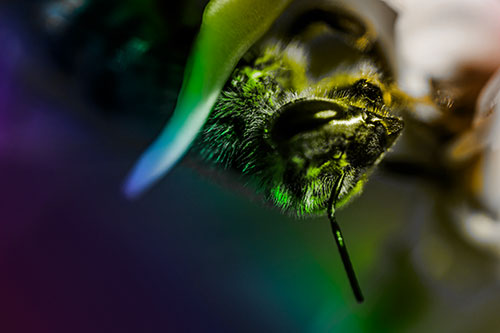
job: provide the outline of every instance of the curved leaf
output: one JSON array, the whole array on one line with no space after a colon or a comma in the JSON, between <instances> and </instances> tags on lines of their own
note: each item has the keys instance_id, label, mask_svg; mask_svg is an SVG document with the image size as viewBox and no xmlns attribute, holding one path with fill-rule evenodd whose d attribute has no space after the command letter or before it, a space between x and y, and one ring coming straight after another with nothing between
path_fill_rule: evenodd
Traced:
<instances>
[{"instance_id":1,"label":"curved leaf","mask_svg":"<svg viewBox=\"0 0 500 333\"><path fill-rule=\"evenodd\" d=\"M133 169L125 185L124 191L128 197L136 197L148 188L172 167L184 154L204 124L225 82L241 57L268 29L285 8L292 0L211 0L207 6L204 13L201 27L194 48L187 65L183 85L172 117L156 141L147 149Z\"/></svg>"}]
</instances>

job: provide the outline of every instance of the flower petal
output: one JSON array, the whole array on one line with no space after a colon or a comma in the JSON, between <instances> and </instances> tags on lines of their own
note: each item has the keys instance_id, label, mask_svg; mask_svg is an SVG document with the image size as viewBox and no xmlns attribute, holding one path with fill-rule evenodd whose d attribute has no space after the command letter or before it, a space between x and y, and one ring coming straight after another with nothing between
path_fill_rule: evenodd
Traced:
<instances>
[{"instance_id":1,"label":"flower petal","mask_svg":"<svg viewBox=\"0 0 500 333\"><path fill-rule=\"evenodd\" d=\"M422 96L429 93L429 79L443 79L450 80L457 72L465 66L494 70L500 63L500 6L500 2L493 0L402 0L398 1L393 0L388 2L398 9L398 17L396 25L396 39L400 84L404 90L415 96Z\"/></svg>"},{"instance_id":2,"label":"flower petal","mask_svg":"<svg viewBox=\"0 0 500 333\"><path fill-rule=\"evenodd\" d=\"M160 135L142 156L132 171L124 187L124 191L127 196L132 198L138 196L155 182L173 166L184 154L204 124L214 104L219 93L234 67L246 51L265 33L291 0L211 0L205 10L199 34L186 68L184 80L173 115Z\"/></svg>"}]
</instances>

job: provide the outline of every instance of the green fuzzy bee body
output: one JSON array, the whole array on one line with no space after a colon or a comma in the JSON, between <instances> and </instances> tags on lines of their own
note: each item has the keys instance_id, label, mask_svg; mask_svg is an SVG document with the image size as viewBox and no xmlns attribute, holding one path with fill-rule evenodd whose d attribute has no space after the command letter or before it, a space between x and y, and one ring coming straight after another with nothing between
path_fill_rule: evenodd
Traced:
<instances>
[{"instance_id":1,"label":"green fuzzy bee body","mask_svg":"<svg viewBox=\"0 0 500 333\"><path fill-rule=\"evenodd\" d=\"M232 74L221 94L202 132L196 142L195 149L206 161L241 175L244 182L251 185L268 200L288 214L299 216L324 213L335 182L341 173L346 177L336 205L341 206L360 192L371 171L394 141L386 142L392 131L396 137L402 127L402 122L391 116L392 110L402 108L405 102L394 86L386 81L375 63L365 59L353 65L340 65L322 78L311 77L308 73L307 55L299 44L293 43L284 46L278 43L269 43L258 50L258 56L249 61L244 59ZM379 141L371 139L375 136L374 129L366 127L366 114L383 119L391 119ZM307 105L325 103L325 110L319 112L285 111L294 108L301 103ZM288 132L294 125L302 129L283 139L275 136L276 132ZM356 142L366 150L357 149L355 157L345 146ZM329 102L343 114L342 119L335 119L329 107ZM277 124L289 113L285 128L279 130Z\"/></svg>"}]
</instances>

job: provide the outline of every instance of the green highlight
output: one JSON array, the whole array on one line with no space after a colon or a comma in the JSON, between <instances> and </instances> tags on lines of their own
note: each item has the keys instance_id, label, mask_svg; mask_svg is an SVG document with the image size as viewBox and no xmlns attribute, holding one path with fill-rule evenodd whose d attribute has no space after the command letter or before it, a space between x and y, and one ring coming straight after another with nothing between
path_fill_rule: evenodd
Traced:
<instances>
[{"instance_id":1,"label":"green highlight","mask_svg":"<svg viewBox=\"0 0 500 333\"><path fill-rule=\"evenodd\" d=\"M316 167L308 168L307 170L306 177L309 178L314 178L318 176L321 172L321 171L324 166L320 166L322 167ZM329 164L328 162L327 164Z\"/></svg>"},{"instance_id":2,"label":"green highlight","mask_svg":"<svg viewBox=\"0 0 500 333\"><path fill-rule=\"evenodd\" d=\"M285 208L289 206L290 202L290 197L286 190L282 190L281 186L278 186L274 188L273 197L274 195L274 202L280 207Z\"/></svg>"},{"instance_id":3,"label":"green highlight","mask_svg":"<svg viewBox=\"0 0 500 333\"><path fill-rule=\"evenodd\" d=\"M339 243L339 245L343 247L344 246L343 239L342 235L340 231L336 231L336 236Z\"/></svg>"}]
</instances>

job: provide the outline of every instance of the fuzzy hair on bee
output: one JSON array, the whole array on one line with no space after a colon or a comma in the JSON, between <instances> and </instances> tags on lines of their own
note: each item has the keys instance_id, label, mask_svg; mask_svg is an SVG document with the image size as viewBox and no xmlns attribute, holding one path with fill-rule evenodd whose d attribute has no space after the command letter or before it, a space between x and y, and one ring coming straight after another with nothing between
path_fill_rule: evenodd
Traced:
<instances>
[{"instance_id":1,"label":"fuzzy hair on bee","mask_svg":"<svg viewBox=\"0 0 500 333\"><path fill-rule=\"evenodd\" d=\"M394 114L407 103L401 94L374 60L362 59L352 64L340 64L319 78L310 75L310 57L305 46L296 40L286 44L275 40L271 40L251 51L237 66L220 95L203 129L195 143L195 150L204 160L225 170L231 170L241 175L245 183L251 184L268 201L290 215L299 216L323 213L334 185L340 174L344 174L344 181L340 190L338 205L342 205L359 193L373 168L392 145L403 127L402 121Z\"/></svg>"}]
</instances>

